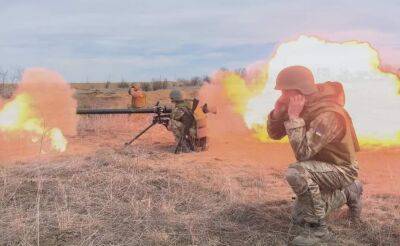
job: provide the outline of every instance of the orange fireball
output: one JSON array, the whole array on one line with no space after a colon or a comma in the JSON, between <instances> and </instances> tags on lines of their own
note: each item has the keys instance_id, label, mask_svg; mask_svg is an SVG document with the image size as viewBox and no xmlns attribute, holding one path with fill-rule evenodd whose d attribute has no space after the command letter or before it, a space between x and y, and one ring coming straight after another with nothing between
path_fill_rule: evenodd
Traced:
<instances>
[{"instance_id":1,"label":"orange fireball","mask_svg":"<svg viewBox=\"0 0 400 246\"><path fill-rule=\"evenodd\" d=\"M0 112L0 132L5 135L10 134L17 134L29 136L33 142L35 142L44 137L50 139L52 148L57 151L62 152L66 150L67 145L67 141L59 128L46 129L46 123L38 114L32 106L32 98L26 92L18 95L12 100L4 105Z\"/></svg>"},{"instance_id":2,"label":"orange fireball","mask_svg":"<svg viewBox=\"0 0 400 246\"><path fill-rule=\"evenodd\" d=\"M11 154L11 152L29 155L28 152L35 152L33 146L37 145L41 152L48 152L49 150L57 152L64 152L67 148L68 143L65 134L71 135L75 134L77 118L75 114L76 108L76 101L73 97L74 92L71 87L58 73L49 70L38 68L33 69L27 69L24 73L22 79L14 93L14 97L10 100L0 104L0 144L7 146L7 151L2 155Z\"/></svg>"},{"instance_id":3,"label":"orange fireball","mask_svg":"<svg viewBox=\"0 0 400 246\"><path fill-rule=\"evenodd\" d=\"M394 74L382 71L378 52L368 43L359 41L333 42L310 36L301 36L295 40L281 44L266 65L259 68L260 72L252 79L259 82L257 86L251 85L242 77L238 75L229 75L229 72L218 81L223 87L236 112L241 115L248 128L253 130L256 137L262 141L271 141L268 137L265 130L267 114L273 109L274 103L279 95L279 91L274 90L276 75L285 67L295 65L302 65L308 67L313 73L317 82L338 81L343 84L346 94L346 108L351 114L362 145L367 146L375 145L384 146L400 145L400 97L398 93L400 86L399 78Z\"/></svg>"}]
</instances>

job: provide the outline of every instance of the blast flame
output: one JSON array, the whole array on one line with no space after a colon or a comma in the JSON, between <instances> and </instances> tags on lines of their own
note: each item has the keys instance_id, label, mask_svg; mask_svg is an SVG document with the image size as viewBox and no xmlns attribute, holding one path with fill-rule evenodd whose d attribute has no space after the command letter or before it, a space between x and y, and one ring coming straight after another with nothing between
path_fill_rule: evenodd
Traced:
<instances>
[{"instance_id":1,"label":"blast flame","mask_svg":"<svg viewBox=\"0 0 400 246\"><path fill-rule=\"evenodd\" d=\"M77 118L75 113L77 104L74 98L74 92L69 83L62 78L57 72L42 68L31 68L24 71L22 78L14 92L14 97L6 102L0 101L0 146L0 160L17 159L36 155L38 152L43 153L65 152L68 143L64 135L74 136L76 132L76 128Z\"/></svg>"},{"instance_id":2,"label":"blast flame","mask_svg":"<svg viewBox=\"0 0 400 246\"><path fill-rule=\"evenodd\" d=\"M264 63L257 63L253 65L248 67L245 74L239 74L236 72L229 72L227 71L220 73L222 83L225 89L228 98L233 102L235 111L240 114L244 115L248 113L249 109L247 106L248 101L261 93L265 86L265 82L267 78L267 72Z\"/></svg>"},{"instance_id":3,"label":"blast flame","mask_svg":"<svg viewBox=\"0 0 400 246\"><path fill-rule=\"evenodd\" d=\"M330 42L316 37L300 36L298 39L281 44L268 62L258 68L260 72L250 80L259 81L256 87L249 85L249 79L232 72L224 72L221 83L236 112L242 116L248 128L253 130L256 137L262 141L271 141L266 134L266 119L280 93L274 89L277 74L285 67L295 65L302 65L307 67L312 71L317 82L338 81L343 84L346 95L346 108L352 117L362 145L367 146L375 145L386 146L400 145L400 98L399 94L400 82L399 78L394 74L382 71L378 53L369 43L357 41L340 42Z\"/></svg>"},{"instance_id":4,"label":"blast flame","mask_svg":"<svg viewBox=\"0 0 400 246\"><path fill-rule=\"evenodd\" d=\"M56 128L46 129L44 120L40 117L32 106L32 99L26 92L18 95L12 100L6 103L0 111L0 131L4 134L20 134L31 137L32 142L37 142L43 138L50 138L52 148L57 151L62 152L66 150L67 145L67 141L60 129Z\"/></svg>"}]
</instances>

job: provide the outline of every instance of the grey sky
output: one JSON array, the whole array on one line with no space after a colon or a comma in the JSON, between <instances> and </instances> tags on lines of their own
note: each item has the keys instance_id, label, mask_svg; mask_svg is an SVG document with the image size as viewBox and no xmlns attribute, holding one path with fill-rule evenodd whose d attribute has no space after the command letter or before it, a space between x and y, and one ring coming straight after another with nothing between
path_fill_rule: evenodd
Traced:
<instances>
[{"instance_id":1,"label":"grey sky","mask_svg":"<svg viewBox=\"0 0 400 246\"><path fill-rule=\"evenodd\" d=\"M317 35L334 40L357 39L369 41L380 50L384 61L396 65L400 65L400 20L399 16L400 1L297 1L293 0L271 1L205 0L201 1L165 0L161 1L95 0L0 0L0 67L10 69L17 67L45 67L59 71L68 81L105 80L148 80L159 77L172 79L209 74L220 67L237 68L261 59L267 59L278 43L304 33Z\"/></svg>"}]
</instances>

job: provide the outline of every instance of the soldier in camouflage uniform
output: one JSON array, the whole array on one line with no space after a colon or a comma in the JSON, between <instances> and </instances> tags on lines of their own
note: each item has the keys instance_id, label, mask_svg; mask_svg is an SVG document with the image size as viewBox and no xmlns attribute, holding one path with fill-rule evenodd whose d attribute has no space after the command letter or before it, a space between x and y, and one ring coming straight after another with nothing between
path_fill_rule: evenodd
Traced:
<instances>
[{"instance_id":1,"label":"soldier in camouflage uniform","mask_svg":"<svg viewBox=\"0 0 400 246\"><path fill-rule=\"evenodd\" d=\"M185 101L182 92L178 90L173 90L170 94L170 99L175 105L172 111L171 115L171 119L168 128L170 130L173 132L177 144L177 146L183 137L179 151L185 152L189 152L194 150L194 146L196 137L196 126L193 114L191 110L192 106L189 102Z\"/></svg>"},{"instance_id":2,"label":"soldier in camouflage uniform","mask_svg":"<svg viewBox=\"0 0 400 246\"><path fill-rule=\"evenodd\" d=\"M361 199L363 189L361 183L357 180L358 174L358 166L355 154L359 148L351 118L344 108L344 93L341 84L337 82L328 82L315 85L313 76L310 70L301 66L292 66L284 69L278 74L275 89L282 91L282 95L275 104L275 109L269 114L267 128L269 136L274 139L280 139L287 135L291 146L298 162L290 165L286 173L286 179L297 197L293 211L293 223L302 226L303 231L291 241L293 245L318 245L322 242L331 240L332 236L326 226L326 216L332 211L339 208L345 204L349 206L349 215L352 220L359 220L362 208Z\"/></svg>"}]
</instances>

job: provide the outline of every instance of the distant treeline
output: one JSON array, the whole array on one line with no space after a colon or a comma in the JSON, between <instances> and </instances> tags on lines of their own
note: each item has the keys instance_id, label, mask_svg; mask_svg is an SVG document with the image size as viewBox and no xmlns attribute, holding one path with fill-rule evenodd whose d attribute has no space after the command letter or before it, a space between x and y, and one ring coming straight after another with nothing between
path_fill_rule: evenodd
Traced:
<instances>
[{"instance_id":1,"label":"distant treeline","mask_svg":"<svg viewBox=\"0 0 400 246\"><path fill-rule=\"evenodd\" d=\"M157 90L174 88L179 87L196 87L201 86L203 83L211 81L210 80L208 76L199 77L195 76L197 77L193 77L190 79L178 79L175 81L170 81L166 79L162 80L153 80L150 82L134 82L122 81L117 83L117 87L120 88L127 88L134 84L139 84L142 90L145 91L153 91ZM105 88L111 88L113 83L109 82L105 82Z\"/></svg>"}]
</instances>

